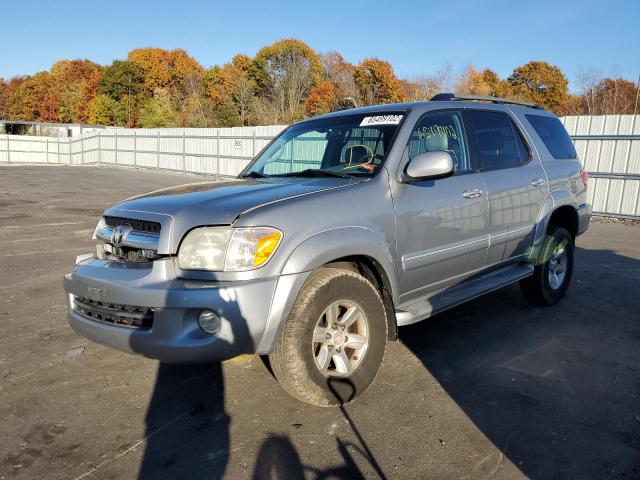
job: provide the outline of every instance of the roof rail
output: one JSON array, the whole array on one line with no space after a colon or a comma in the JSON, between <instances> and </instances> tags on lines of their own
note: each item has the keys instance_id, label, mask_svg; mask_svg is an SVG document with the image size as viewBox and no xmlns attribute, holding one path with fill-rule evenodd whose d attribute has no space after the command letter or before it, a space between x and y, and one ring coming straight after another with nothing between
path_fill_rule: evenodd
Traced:
<instances>
[{"instance_id":1,"label":"roof rail","mask_svg":"<svg viewBox=\"0 0 640 480\"><path fill-rule=\"evenodd\" d=\"M518 105L543 110L543 107L535 103L503 98L488 96L471 95L448 93L439 93L431 98L431 101L481 101L501 104Z\"/></svg>"}]
</instances>

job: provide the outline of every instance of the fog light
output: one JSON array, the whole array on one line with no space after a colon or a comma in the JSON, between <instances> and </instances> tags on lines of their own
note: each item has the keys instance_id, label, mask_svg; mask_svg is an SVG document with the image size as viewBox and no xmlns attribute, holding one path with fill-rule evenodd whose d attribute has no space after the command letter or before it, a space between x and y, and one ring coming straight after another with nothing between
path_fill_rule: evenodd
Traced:
<instances>
[{"instance_id":1,"label":"fog light","mask_svg":"<svg viewBox=\"0 0 640 480\"><path fill-rule=\"evenodd\" d=\"M204 310L199 313L198 321L200 328L206 333L211 335L216 334L219 330L221 325L221 321L219 316L214 312L210 310Z\"/></svg>"}]
</instances>

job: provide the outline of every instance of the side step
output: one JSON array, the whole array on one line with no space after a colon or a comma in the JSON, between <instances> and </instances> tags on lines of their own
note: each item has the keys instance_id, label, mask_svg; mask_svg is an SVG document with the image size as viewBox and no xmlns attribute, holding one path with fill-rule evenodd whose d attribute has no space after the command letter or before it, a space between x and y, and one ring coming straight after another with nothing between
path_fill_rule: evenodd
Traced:
<instances>
[{"instance_id":1,"label":"side step","mask_svg":"<svg viewBox=\"0 0 640 480\"><path fill-rule=\"evenodd\" d=\"M397 308L396 315L397 325L400 326L412 324L430 317L435 314L456 306L467 301L521 280L533 274L534 268L531 264L515 264L467 281L459 285L446 289L403 303Z\"/></svg>"}]
</instances>

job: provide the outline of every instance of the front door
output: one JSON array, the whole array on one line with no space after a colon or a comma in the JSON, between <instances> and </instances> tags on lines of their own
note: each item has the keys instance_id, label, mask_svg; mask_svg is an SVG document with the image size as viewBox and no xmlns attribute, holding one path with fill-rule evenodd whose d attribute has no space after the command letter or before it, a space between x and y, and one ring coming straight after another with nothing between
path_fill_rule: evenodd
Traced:
<instances>
[{"instance_id":1,"label":"front door","mask_svg":"<svg viewBox=\"0 0 640 480\"><path fill-rule=\"evenodd\" d=\"M445 178L432 180L417 180L398 184L394 189L393 198L396 215L397 246L399 258L400 301L404 302L426 294L456 285L485 266L488 246L486 187L482 175L477 169L469 148L462 112L455 110L442 110L425 113L416 124L404 153L402 166L419 154L429 151L446 151L451 154L454 164L454 175Z\"/></svg>"}]
</instances>

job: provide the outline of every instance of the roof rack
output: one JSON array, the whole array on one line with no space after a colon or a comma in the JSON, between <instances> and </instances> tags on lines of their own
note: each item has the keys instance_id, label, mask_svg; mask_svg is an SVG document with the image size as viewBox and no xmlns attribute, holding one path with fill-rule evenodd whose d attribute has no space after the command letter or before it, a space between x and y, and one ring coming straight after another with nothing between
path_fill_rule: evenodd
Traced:
<instances>
[{"instance_id":1,"label":"roof rack","mask_svg":"<svg viewBox=\"0 0 640 480\"><path fill-rule=\"evenodd\" d=\"M503 98L489 96L469 95L463 95L451 93L439 93L432 97L430 101L481 101L499 104L505 104L523 106L543 110L543 107L535 103Z\"/></svg>"}]
</instances>

